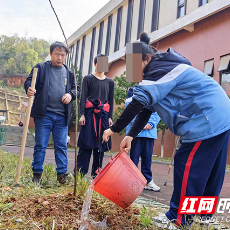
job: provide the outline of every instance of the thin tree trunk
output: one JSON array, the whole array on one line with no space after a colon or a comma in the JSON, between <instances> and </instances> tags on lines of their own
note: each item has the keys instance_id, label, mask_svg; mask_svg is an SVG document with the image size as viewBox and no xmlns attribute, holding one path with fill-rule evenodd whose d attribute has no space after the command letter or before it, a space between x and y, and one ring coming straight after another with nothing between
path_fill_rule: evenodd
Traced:
<instances>
[{"instance_id":1,"label":"thin tree trunk","mask_svg":"<svg viewBox=\"0 0 230 230\"><path fill-rule=\"evenodd\" d=\"M78 131L78 108L77 91L77 85L78 79L76 79L76 77L74 65L72 54L70 49L71 68L74 74L75 85L76 93L76 98L75 102L76 104L76 118L75 123L76 121L75 130L75 167L74 172L75 172L74 189L74 195L76 196L77 178L77 149ZM49 2L54 13L56 17L62 32L65 39L66 44L69 49L69 47L68 42L63 29L59 19L52 4L51 0L49 0Z\"/></svg>"},{"instance_id":2,"label":"thin tree trunk","mask_svg":"<svg viewBox=\"0 0 230 230\"><path fill-rule=\"evenodd\" d=\"M164 156L164 142L165 132L165 128L162 129L162 133L161 146L161 158L165 157Z\"/></svg>"}]
</instances>

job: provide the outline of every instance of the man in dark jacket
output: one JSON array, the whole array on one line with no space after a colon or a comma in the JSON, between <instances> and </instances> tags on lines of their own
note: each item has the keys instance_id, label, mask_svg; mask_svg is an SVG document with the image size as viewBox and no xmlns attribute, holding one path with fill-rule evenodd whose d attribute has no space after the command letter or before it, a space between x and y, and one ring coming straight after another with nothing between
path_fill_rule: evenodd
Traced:
<instances>
[{"instance_id":1,"label":"man in dark jacket","mask_svg":"<svg viewBox=\"0 0 230 230\"><path fill-rule=\"evenodd\" d=\"M34 117L35 127L35 142L33 160L32 164L33 176L32 182L36 183L40 183L43 170L43 165L50 134L52 130L54 145L57 176L58 181L62 184L69 182L68 174L67 172L68 168L67 147L68 125L71 119L72 101L75 100L76 94L74 76L73 72L64 65L66 57L69 49L61 42L56 42L50 45L50 51L51 61L38 63L34 68L38 68L37 80L36 81L35 90L31 89L31 84L33 72L33 68L32 70L24 85L28 97L31 97L35 95L35 97L31 112L31 116ZM79 88L78 93L79 95Z\"/></svg>"}]
</instances>

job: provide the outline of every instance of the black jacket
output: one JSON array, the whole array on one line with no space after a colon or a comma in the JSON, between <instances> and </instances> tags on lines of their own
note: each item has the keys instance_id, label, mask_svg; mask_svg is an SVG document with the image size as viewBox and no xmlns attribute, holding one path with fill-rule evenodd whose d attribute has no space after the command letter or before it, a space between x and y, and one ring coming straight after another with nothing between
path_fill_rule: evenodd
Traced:
<instances>
[{"instance_id":1,"label":"black jacket","mask_svg":"<svg viewBox=\"0 0 230 230\"><path fill-rule=\"evenodd\" d=\"M38 68L38 70L36 82L35 86L36 92L31 112L31 117L43 117L46 115L47 109L48 99L49 79L51 68L51 61L45 61L47 62L38 63L32 70L30 74L25 82L24 87L27 94L27 89L31 86L33 71L34 68ZM67 93L71 94L72 98L71 102L69 104L65 105L65 112L67 124L69 125L71 118L72 105L72 101L76 99L76 94L74 76L73 72L64 65L67 71L67 78L66 93ZM77 92L79 98L80 91L79 86L77 86Z\"/></svg>"}]
</instances>

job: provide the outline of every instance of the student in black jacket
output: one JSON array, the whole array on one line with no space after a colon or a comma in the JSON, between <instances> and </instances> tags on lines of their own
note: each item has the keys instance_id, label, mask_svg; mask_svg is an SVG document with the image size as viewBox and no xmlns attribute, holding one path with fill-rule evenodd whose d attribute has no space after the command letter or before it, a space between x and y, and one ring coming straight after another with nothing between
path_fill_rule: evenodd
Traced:
<instances>
[{"instance_id":1,"label":"student in black jacket","mask_svg":"<svg viewBox=\"0 0 230 230\"><path fill-rule=\"evenodd\" d=\"M33 183L40 183L43 170L43 165L50 134L52 130L54 145L57 176L58 181L63 184L69 181L67 170L68 170L67 146L68 124L70 123L72 106L72 101L75 100L76 94L74 78L74 74L64 63L69 49L61 42L56 42L50 45L50 51L51 61L38 63L34 68L38 68L37 81L36 79L35 91L30 87L33 73L33 68L32 70L24 85L28 97L36 96L35 97L31 112L31 116L34 117L35 127L35 142L32 166L33 174ZM78 93L79 95L79 88Z\"/></svg>"},{"instance_id":2,"label":"student in black jacket","mask_svg":"<svg viewBox=\"0 0 230 230\"><path fill-rule=\"evenodd\" d=\"M96 171L98 167L102 167L103 156L105 151L111 150L111 140L107 143L102 143L102 135L105 129L106 129L113 124L112 120L113 112L114 90L114 84L113 80L105 76L103 72L99 72L97 65L98 59L105 57L103 54L99 54L94 60L94 66L96 67L96 71L94 74L90 74L84 77L82 85L81 99L80 104L80 109L81 117L79 121L81 128L78 141L79 152L77 160L77 169L82 171L83 175L87 174L89 166L90 159L93 149L93 161L91 174L93 178L97 175Z\"/></svg>"}]
</instances>

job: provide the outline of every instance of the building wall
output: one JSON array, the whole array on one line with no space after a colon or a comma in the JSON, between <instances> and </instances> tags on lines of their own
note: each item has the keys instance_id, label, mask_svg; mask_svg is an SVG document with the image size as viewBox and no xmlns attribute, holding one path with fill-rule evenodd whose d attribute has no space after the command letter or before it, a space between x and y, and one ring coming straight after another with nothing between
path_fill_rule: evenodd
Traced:
<instances>
[{"instance_id":1,"label":"building wall","mask_svg":"<svg viewBox=\"0 0 230 230\"><path fill-rule=\"evenodd\" d=\"M187 0L186 14L188 14L197 9L199 5L199 0Z\"/></svg>"},{"instance_id":2,"label":"building wall","mask_svg":"<svg viewBox=\"0 0 230 230\"><path fill-rule=\"evenodd\" d=\"M159 21L159 29L164 27L175 21L177 18L177 10L178 0L170 0L170 5L168 0L161 0L160 3Z\"/></svg>"},{"instance_id":3,"label":"building wall","mask_svg":"<svg viewBox=\"0 0 230 230\"><path fill-rule=\"evenodd\" d=\"M105 51L106 37L107 33L108 19L104 20L104 29L103 33L102 48L102 52L104 55ZM97 44L95 48L97 49Z\"/></svg>"},{"instance_id":4,"label":"building wall","mask_svg":"<svg viewBox=\"0 0 230 230\"><path fill-rule=\"evenodd\" d=\"M151 33L152 17L153 4L153 0L147 0L146 3L145 19L144 27L144 31L149 34L150 33Z\"/></svg>"},{"instance_id":5,"label":"building wall","mask_svg":"<svg viewBox=\"0 0 230 230\"><path fill-rule=\"evenodd\" d=\"M159 41L156 45L160 51L166 51L170 47L171 47L189 59L193 66L199 70L203 71L204 67L204 61L214 58L214 73L213 77L219 84L220 80L220 75L217 71L219 65L220 57L230 53L229 39L230 37L230 7L206 19L195 24L195 29L192 33L184 30L178 32L170 36ZM165 156L170 157L173 152L175 140L175 136L167 129L165 136ZM119 74L126 69L124 62L120 61L112 64L109 70L108 76L112 77ZM159 132L158 139L155 143L153 152L160 156L160 147L161 135ZM112 148L117 151L121 137L116 137L114 136L113 140L116 145ZM229 149L228 158L228 164L230 164L230 151Z\"/></svg>"},{"instance_id":6,"label":"building wall","mask_svg":"<svg viewBox=\"0 0 230 230\"><path fill-rule=\"evenodd\" d=\"M219 65L220 57L226 54L230 53L229 39L230 37L230 18L229 16L230 12L230 8L228 8L214 15L195 24L195 29L192 33L184 30L178 32L166 38L159 41L156 45L158 50L165 51L170 47L176 50L183 55L188 58L194 67L202 71L203 71L204 67L204 61L214 58L214 74L213 78L220 84L220 75L217 71Z\"/></svg>"},{"instance_id":7,"label":"building wall","mask_svg":"<svg viewBox=\"0 0 230 230\"><path fill-rule=\"evenodd\" d=\"M138 24L138 20L139 10L140 0L134 0L133 12L132 25L131 38L131 42L135 42L137 39L137 34Z\"/></svg>"},{"instance_id":8,"label":"building wall","mask_svg":"<svg viewBox=\"0 0 230 230\"><path fill-rule=\"evenodd\" d=\"M82 39L85 34L87 34L84 54L83 71L83 75L88 74L90 56L91 44L92 32L94 27L96 27L96 32L94 52L95 57L97 53L98 41L99 27L101 22L104 21L102 48L101 53L105 53L105 48L107 31L108 19L109 15L113 14L112 21L109 55L112 55L114 52L115 38L116 34L117 16L118 9L123 5L122 16L119 49L125 48L125 41L127 20L128 0L112 0L107 4L87 22L72 35L68 39L70 45L76 44L77 40L81 39L80 40L80 44L78 56L78 61L77 65L79 68L81 53ZM160 0L159 19L158 28L160 29L173 23L177 20L178 0ZM132 23L131 36L131 42L135 42L137 39L137 35L139 16L140 0L134 0L133 9ZM155 0L146 0L145 13L144 28L144 32L151 33L152 22L153 12L153 4ZM187 0L186 9L186 15L189 14L198 8L199 4L199 0ZM74 53L75 53L76 48L75 46ZM209 0L210 3L213 0ZM94 71L94 68L91 69Z\"/></svg>"},{"instance_id":9,"label":"building wall","mask_svg":"<svg viewBox=\"0 0 230 230\"><path fill-rule=\"evenodd\" d=\"M117 16L117 11L113 13L112 24L111 32L110 45L110 49L109 54L110 54L114 53L114 49L115 39L116 32Z\"/></svg>"},{"instance_id":10,"label":"building wall","mask_svg":"<svg viewBox=\"0 0 230 230\"><path fill-rule=\"evenodd\" d=\"M125 42L126 30L127 18L128 8L128 4L127 4L123 6L122 18L121 29L120 38L120 42L119 49L120 49L126 46Z\"/></svg>"},{"instance_id":11,"label":"building wall","mask_svg":"<svg viewBox=\"0 0 230 230\"><path fill-rule=\"evenodd\" d=\"M230 29L229 25L230 21L229 17L230 9L226 9L208 18L196 23L193 32L182 30L166 38L160 40L156 45L159 50L166 51L168 47L172 47L185 56L192 62L193 66L203 71L204 65L204 61L214 58L214 78L218 83L221 79L217 70L219 64L220 56L230 53L230 47L228 44L228 39L230 35ZM111 0L108 4L95 15L70 37L71 45L75 44L80 38L80 45L78 55L78 68L80 64L81 56L82 39L85 34L87 34L86 38L83 68L83 76L88 74L89 61L91 46L92 29L96 26L96 32L94 52L94 57L97 53L99 28L101 20L104 20L103 38L102 45L102 53L106 52L105 51L108 17L113 13L110 46L110 55L114 54L114 48L117 18L117 11L119 7L123 6L122 17L120 42L119 49L123 49L125 40L127 16L128 0ZM158 28L160 29L171 24L175 26L177 18L178 0L160 0L159 23ZM131 42L135 42L137 39L137 35L140 0L134 0L132 24L131 37ZM144 29L147 33L151 32L153 0L146 0ZM122 59L111 64L109 71L108 77L113 78L122 74L125 69L125 63ZM170 155L173 151L170 146L174 146L174 140L167 131L165 144L165 156ZM186 15L192 12L198 8L199 0L187 0L186 9ZM113 150L119 151L119 142L122 137L114 137L113 138L114 145ZM157 140L155 146L157 155L159 153L159 140ZM93 67L91 71L95 71ZM209 0L210 2L215 0Z\"/></svg>"},{"instance_id":12,"label":"building wall","mask_svg":"<svg viewBox=\"0 0 230 230\"><path fill-rule=\"evenodd\" d=\"M97 25L96 29L95 40L94 50L93 55L93 60L94 58L97 54L98 43L99 33L100 25L101 24ZM94 67L94 60L92 63L92 71L93 73L95 68ZM103 54L103 51L102 52Z\"/></svg>"}]
</instances>

